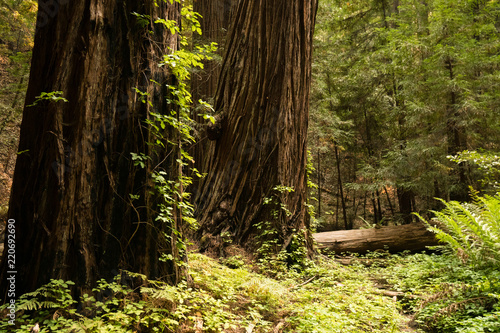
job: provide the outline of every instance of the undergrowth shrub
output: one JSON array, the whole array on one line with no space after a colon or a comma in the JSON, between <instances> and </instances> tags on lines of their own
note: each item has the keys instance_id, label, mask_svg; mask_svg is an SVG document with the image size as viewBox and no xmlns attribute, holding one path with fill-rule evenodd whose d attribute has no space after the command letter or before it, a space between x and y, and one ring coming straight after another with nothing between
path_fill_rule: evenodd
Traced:
<instances>
[{"instance_id":1,"label":"undergrowth shrub","mask_svg":"<svg viewBox=\"0 0 500 333\"><path fill-rule=\"evenodd\" d=\"M374 332L378 333L401 332L402 317L398 314L398 306L392 299L376 293L369 279L369 272L366 267L343 267L332 260L326 258L310 264L299 272L292 269L279 280L251 271L248 266L233 269L220 264L215 260L200 254L189 254L191 284L183 282L174 287L159 281L147 280L143 275L127 272L126 276L144 284L133 290L125 285L120 276L110 283L102 280L92 292L81 297L78 301L71 298L72 283L56 280L41 288L18 299L19 309L16 320L16 331L27 332L38 322L41 333L54 332L248 332L256 333L313 332ZM4 322L0 322L0 332L12 331L13 327ZM1 314L6 310L5 306L0 309Z\"/></svg>"},{"instance_id":2,"label":"undergrowth shrub","mask_svg":"<svg viewBox=\"0 0 500 333\"><path fill-rule=\"evenodd\" d=\"M445 207L443 210L435 212L435 219L440 223L439 227L429 225L429 229L436 233L436 237L450 249L466 264L476 267L494 266L499 267L500 259L500 194L489 196L479 197L477 193L473 193L473 202L469 203L460 203L455 201L447 202L440 200Z\"/></svg>"},{"instance_id":3,"label":"undergrowth shrub","mask_svg":"<svg viewBox=\"0 0 500 333\"><path fill-rule=\"evenodd\" d=\"M500 272L493 267L479 269L463 264L461 260L451 253L439 254L430 254L421 253L410 255L394 255L388 258L388 264L372 272L377 278L382 280L394 290L404 292L406 296L399 301L404 311L412 316L415 323L426 332L446 333L459 332L499 332L498 327L499 319L498 314L500 287Z\"/></svg>"},{"instance_id":4,"label":"undergrowth shrub","mask_svg":"<svg viewBox=\"0 0 500 333\"><path fill-rule=\"evenodd\" d=\"M500 332L500 319L499 315L500 291L500 194L480 196L476 192L472 192L472 203L446 202L441 200L444 210L434 212L436 225L429 224L429 228L444 245L438 247L443 255L427 256L425 261L402 265L406 268L413 267L402 280L395 282L402 290L420 294L420 301L410 305L411 309L416 312L415 319L426 332L437 332L441 333L456 332Z\"/></svg>"}]
</instances>

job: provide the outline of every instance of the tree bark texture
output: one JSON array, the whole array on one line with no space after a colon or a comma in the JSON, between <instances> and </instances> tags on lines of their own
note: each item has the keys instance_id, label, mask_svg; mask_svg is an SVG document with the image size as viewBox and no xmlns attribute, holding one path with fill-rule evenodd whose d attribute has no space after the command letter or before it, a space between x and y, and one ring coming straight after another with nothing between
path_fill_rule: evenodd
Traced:
<instances>
[{"instance_id":1,"label":"tree bark texture","mask_svg":"<svg viewBox=\"0 0 500 333\"><path fill-rule=\"evenodd\" d=\"M217 55L224 56L226 37L231 21L233 11L238 0L195 0L193 4L194 11L198 13L203 17L200 19L201 29L203 33L200 43L205 43L216 42L218 45ZM195 102L200 98L204 100L212 100L215 94L221 69L221 62L216 59L204 62L204 70L193 75L193 93Z\"/></svg>"},{"instance_id":2,"label":"tree bark texture","mask_svg":"<svg viewBox=\"0 0 500 333\"><path fill-rule=\"evenodd\" d=\"M8 216L16 221L16 295L33 290L52 279L73 280L80 288L88 290L98 278L109 278L126 269L145 274L153 278L164 277L172 282L178 280L179 272L174 265L161 264L158 259L161 251L175 254L175 246L162 241L162 226L153 226L151 212L146 206L154 206L154 199L148 194L152 188L148 175L148 168L135 167L130 153L148 152L149 147L146 143L150 138L144 122L152 108L139 100L133 87L148 93L156 112L166 112L165 89L151 84L150 79L164 84L170 76L157 66L163 55L177 48L177 37L156 24L141 25L132 12L179 21L179 6L159 1L157 7L154 1L113 0L105 2L93 0L59 1L39 0L39 13L31 71L23 117L19 149L21 153L17 160ZM68 103L43 101L34 106L29 106L41 92L62 91ZM1 272L0 298L5 299L7 266L4 253ZM141 195L140 199L133 202L128 194ZM47 8L52 8L52 13L47 17Z\"/></svg>"},{"instance_id":3,"label":"tree bark texture","mask_svg":"<svg viewBox=\"0 0 500 333\"><path fill-rule=\"evenodd\" d=\"M224 55L226 39L232 16L238 0L195 0L193 3L193 9L202 16L200 23L203 34L196 42L202 44L208 44L215 41L218 44L217 55L221 57L204 61L204 68L193 73L192 80L192 89L193 101L196 103L201 99L213 104L214 99L221 70L222 63L221 59ZM214 143L208 139L206 131L202 128L208 122L198 115L207 111L201 110L195 105L192 116L198 126L198 134L197 141L194 145L191 153L194 158L196 168L201 170L206 161L213 153L215 148ZM195 181L191 189L194 193L199 185L194 176Z\"/></svg>"},{"instance_id":4,"label":"tree bark texture","mask_svg":"<svg viewBox=\"0 0 500 333\"><path fill-rule=\"evenodd\" d=\"M368 251L383 250L387 250L391 252L398 252L406 250L414 251L425 250L427 246L431 246L439 244L437 240L432 232L427 230L427 227L421 223L410 224L397 226L390 226L378 228L362 229L343 231L335 231L318 233L314 234L314 238L318 244L318 248L327 251L334 251L339 254L343 252L364 253Z\"/></svg>"},{"instance_id":5,"label":"tree bark texture","mask_svg":"<svg viewBox=\"0 0 500 333\"><path fill-rule=\"evenodd\" d=\"M267 220L278 233L281 247L285 250L296 232L308 229L309 219L306 207L306 145L313 31L317 2L301 0L259 1L243 0L238 3L228 37L226 53L224 58L215 101L219 130L213 137L215 144L213 153L203 169L208 175L202 182L200 191L196 194L197 214L201 229L203 247L219 247L221 232L229 232L233 237L233 242L251 250L256 244L255 238L259 233L255 224ZM272 190L279 185L293 188L293 192ZM272 203L264 204L264 198L272 199Z\"/></svg>"}]
</instances>

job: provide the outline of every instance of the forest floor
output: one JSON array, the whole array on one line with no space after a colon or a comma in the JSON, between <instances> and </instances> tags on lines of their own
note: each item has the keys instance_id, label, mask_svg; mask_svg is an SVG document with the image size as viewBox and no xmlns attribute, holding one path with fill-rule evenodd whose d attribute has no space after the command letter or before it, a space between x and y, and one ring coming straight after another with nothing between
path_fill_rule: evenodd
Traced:
<instances>
[{"instance_id":1,"label":"forest floor","mask_svg":"<svg viewBox=\"0 0 500 333\"><path fill-rule=\"evenodd\" d=\"M215 298L219 295L225 295L227 303L225 324L233 325L235 329L226 332L403 332L423 332L416 328L410 304L424 295L415 295L408 291L395 290L392 277L387 275L387 265L404 264L400 257L388 257L378 254L367 262L366 258L348 257L329 257L319 254L314 262L308 262L303 269L285 268L279 263L270 261L248 262L241 256L216 260L195 253L190 256L190 271L195 288L206 291ZM205 313L204 317L209 318L211 314ZM231 305L236 300L237 306Z\"/></svg>"},{"instance_id":2,"label":"forest floor","mask_svg":"<svg viewBox=\"0 0 500 333\"><path fill-rule=\"evenodd\" d=\"M89 317L75 316L69 311L67 298L60 290L55 293L61 300L61 305L43 311L31 312L31 316L18 316L21 320L18 329L27 331L38 322L43 332L111 332L148 331L147 327L163 327L160 332L172 332L283 333L288 332L341 333L375 332L379 333L426 332L417 328L414 313L420 301L426 299L427 295L423 290L409 289L408 284L402 283L402 272L406 271L408 261L405 255L377 255L370 257L329 257L321 255L301 268L288 268L277 262L249 262L241 255L216 259L194 252L189 255L189 274L192 280L188 283L183 282L174 287L151 281L139 290L143 298L138 300L136 291L126 290L121 283L101 283L100 290L108 290L108 298L99 300L89 299L90 308L99 310ZM47 289L52 292L65 284L56 281ZM18 302L18 306L22 307L29 302L29 298Z\"/></svg>"}]
</instances>

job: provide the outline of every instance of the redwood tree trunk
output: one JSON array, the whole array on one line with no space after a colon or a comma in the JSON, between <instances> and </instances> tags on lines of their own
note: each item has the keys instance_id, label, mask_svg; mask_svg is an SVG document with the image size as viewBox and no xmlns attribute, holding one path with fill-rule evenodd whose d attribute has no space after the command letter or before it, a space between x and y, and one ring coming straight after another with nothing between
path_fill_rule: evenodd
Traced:
<instances>
[{"instance_id":1,"label":"redwood tree trunk","mask_svg":"<svg viewBox=\"0 0 500 333\"><path fill-rule=\"evenodd\" d=\"M156 66L161 56L177 46L177 36L171 35L158 25L141 26L132 12L147 14L154 18L179 19L179 7L160 1L157 7L154 1L114 0L107 1L83 0L57 3L51 18L39 14L30 79L23 116L19 149L21 153L17 159L8 217L15 220L16 232L16 295L33 290L52 279L73 280L80 289L88 290L98 278L109 278L126 269L145 274L152 278L165 277L174 283L180 273L174 265L160 264L158 258L161 252L176 254L175 246L162 240L162 230L169 230L164 226L153 225L152 211L144 207L154 207L155 200L148 194L151 189L147 168L135 167L130 153L148 152L148 132L144 122L151 110L147 103L141 103L133 88L148 92L157 112L167 112L162 89L150 84L149 79L165 84L168 75ZM34 106L29 106L41 92L62 91L68 103L43 101ZM5 301L7 271L11 271L6 262L6 247L1 268L0 298ZM140 195L140 199L132 202L129 194ZM40 8L48 8L40 5L51 1L39 0ZM152 36L148 30L156 32Z\"/></svg>"},{"instance_id":2,"label":"redwood tree trunk","mask_svg":"<svg viewBox=\"0 0 500 333\"><path fill-rule=\"evenodd\" d=\"M233 242L250 250L256 246L255 236L262 232L255 227L258 222L269 222L280 238L279 248L284 249L289 245L293 235L309 227L309 218L306 207L306 146L312 41L317 1L295 0L261 1L241 0L237 6L230 31L215 101L217 124L209 129L210 137L215 140L214 153L207 162L203 171L208 173L196 197L198 218L201 225L202 247L221 247L221 232L229 232L233 237ZM284 190L273 190L278 185L294 188L291 192ZM264 205L264 198L272 199L271 203Z\"/></svg>"},{"instance_id":3,"label":"redwood tree trunk","mask_svg":"<svg viewBox=\"0 0 500 333\"><path fill-rule=\"evenodd\" d=\"M224 56L226 36L231 22L231 17L237 0L195 0L193 4L193 9L203 17L200 20L201 27L203 34L200 42L205 43L216 42L218 45L217 55ZM204 100L212 100L215 94L219 78L221 67L221 62L216 59L204 62L204 69L198 72L193 75L193 95L195 102L200 98Z\"/></svg>"},{"instance_id":4,"label":"redwood tree trunk","mask_svg":"<svg viewBox=\"0 0 500 333\"><path fill-rule=\"evenodd\" d=\"M193 3L193 10L201 15L200 23L203 34L196 42L202 44L207 44L214 42L218 44L217 55L223 58L225 51L225 47L226 39L232 16L238 0L195 0ZM201 99L213 104L222 65L219 57L214 59L203 61L204 68L193 73L192 80L192 89L193 101L196 103ZM195 106L192 117L197 123L198 129L198 136L197 141L192 148L191 153L194 158L196 168L202 170L203 166L214 152L215 146L213 142L208 139L206 133L202 128L203 125L206 121L197 114L206 110L199 110L199 106ZM200 185L196 177L193 176L194 182L190 189L191 192L196 193Z\"/></svg>"}]
</instances>

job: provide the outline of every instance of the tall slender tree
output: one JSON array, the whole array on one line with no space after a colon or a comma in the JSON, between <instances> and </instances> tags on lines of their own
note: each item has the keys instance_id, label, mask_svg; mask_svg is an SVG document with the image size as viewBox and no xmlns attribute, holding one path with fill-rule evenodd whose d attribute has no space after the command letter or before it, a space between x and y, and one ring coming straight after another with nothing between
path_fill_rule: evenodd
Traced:
<instances>
[{"instance_id":1,"label":"tall slender tree","mask_svg":"<svg viewBox=\"0 0 500 333\"><path fill-rule=\"evenodd\" d=\"M214 104L217 122L208 129L209 137L215 141L214 153L207 162L203 171L208 173L202 184L202 190L197 193L197 213L201 226L202 246L219 248L222 244L220 235L224 233L232 235L233 242L249 249L256 248L255 236L261 233L256 226L260 222L269 222L280 238L278 249L286 249L297 232L309 228L309 218L306 206L306 147L312 40L317 1L294 0L264 1L241 0L237 5L227 40L226 49Z\"/></svg>"},{"instance_id":2,"label":"tall slender tree","mask_svg":"<svg viewBox=\"0 0 500 333\"><path fill-rule=\"evenodd\" d=\"M47 0L40 0L38 19L30 78L22 122L19 155L16 166L8 216L15 221L16 253L15 269L18 273L16 295L33 290L53 278L73 280L79 289L88 290L98 278L109 278L124 268L153 277L163 277L175 283L181 274L175 264L162 263L158 260L162 251L177 257L175 244L163 241L162 232L170 233L176 226L157 225L149 207L155 207L155 200L151 195L150 169L135 167L130 153L148 153L150 135L144 122L152 112L168 113L165 85L151 85L150 79L162 84L169 81L169 74L157 65L163 55L178 48L178 36L152 20L158 18L180 21L180 10L178 2L118 0L104 2L93 0L55 2ZM7 271L15 270L7 265L7 246L1 268L0 296L5 302L7 286ZM134 89L140 90L152 103L143 103ZM157 157L150 163L160 163L164 158L164 153ZM36 100L44 93L48 93L49 100ZM57 92L61 92L68 102L63 102ZM51 15L45 15L47 9L51 9ZM132 196L141 198L133 202ZM133 13L145 14L136 17Z\"/></svg>"}]
</instances>

